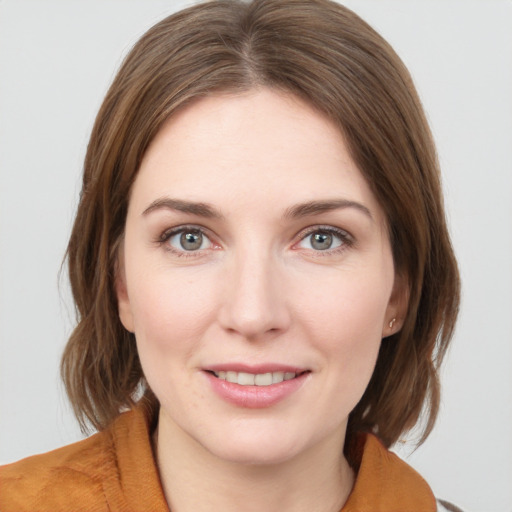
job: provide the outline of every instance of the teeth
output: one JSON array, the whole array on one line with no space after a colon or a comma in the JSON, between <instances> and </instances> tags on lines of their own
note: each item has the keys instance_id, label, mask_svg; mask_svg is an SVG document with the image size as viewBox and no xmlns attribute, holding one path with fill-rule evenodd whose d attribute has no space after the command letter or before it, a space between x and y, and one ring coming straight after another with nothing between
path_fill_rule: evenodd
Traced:
<instances>
[{"instance_id":1,"label":"teeth","mask_svg":"<svg viewBox=\"0 0 512 512\"><path fill-rule=\"evenodd\" d=\"M276 372L260 374L253 374L245 372L224 371L214 372L214 373L219 379L245 386L268 386L273 384L280 383L286 380L290 380L296 377L296 373L292 372Z\"/></svg>"},{"instance_id":2,"label":"teeth","mask_svg":"<svg viewBox=\"0 0 512 512\"><path fill-rule=\"evenodd\" d=\"M255 381L255 376L256 375L243 372L239 372L238 375L238 379L237 383L240 385L254 385Z\"/></svg>"},{"instance_id":3,"label":"teeth","mask_svg":"<svg viewBox=\"0 0 512 512\"><path fill-rule=\"evenodd\" d=\"M273 372L272 375L272 382L273 384L282 382L284 379L284 373L282 372Z\"/></svg>"},{"instance_id":4,"label":"teeth","mask_svg":"<svg viewBox=\"0 0 512 512\"><path fill-rule=\"evenodd\" d=\"M254 381L255 385L260 386L266 386L271 385L273 380L272 373L267 373L263 374L258 374L254 376Z\"/></svg>"}]
</instances>

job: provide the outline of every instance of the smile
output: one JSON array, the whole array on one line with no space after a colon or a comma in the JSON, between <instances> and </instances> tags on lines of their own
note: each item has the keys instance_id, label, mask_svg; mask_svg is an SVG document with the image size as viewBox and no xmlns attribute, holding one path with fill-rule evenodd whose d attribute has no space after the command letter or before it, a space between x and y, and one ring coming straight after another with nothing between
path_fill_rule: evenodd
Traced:
<instances>
[{"instance_id":1,"label":"smile","mask_svg":"<svg viewBox=\"0 0 512 512\"><path fill-rule=\"evenodd\" d=\"M261 365L257 367L251 367L241 364L224 364L202 370L207 379L213 392L223 400L240 408L249 408L254 409L270 407L295 394L310 380L311 370L282 365Z\"/></svg>"},{"instance_id":2,"label":"smile","mask_svg":"<svg viewBox=\"0 0 512 512\"><path fill-rule=\"evenodd\" d=\"M280 371L254 374L245 372L227 371L219 371L217 372L212 372L217 378L225 381L243 386L269 386L273 384L278 384L284 381L294 379L298 374L294 372L282 372Z\"/></svg>"}]
</instances>

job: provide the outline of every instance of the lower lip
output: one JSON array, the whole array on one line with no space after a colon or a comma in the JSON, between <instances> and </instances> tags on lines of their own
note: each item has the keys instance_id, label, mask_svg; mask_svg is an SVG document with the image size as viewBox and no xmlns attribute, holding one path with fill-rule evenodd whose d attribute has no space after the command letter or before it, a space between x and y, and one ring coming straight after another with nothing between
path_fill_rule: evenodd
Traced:
<instances>
[{"instance_id":1,"label":"lower lip","mask_svg":"<svg viewBox=\"0 0 512 512\"><path fill-rule=\"evenodd\" d=\"M303 385L309 373L304 373L292 379L267 386L244 386L224 380L218 378L209 372L205 372L214 392L224 400L239 407L255 409L269 407L283 400L291 395Z\"/></svg>"}]
</instances>

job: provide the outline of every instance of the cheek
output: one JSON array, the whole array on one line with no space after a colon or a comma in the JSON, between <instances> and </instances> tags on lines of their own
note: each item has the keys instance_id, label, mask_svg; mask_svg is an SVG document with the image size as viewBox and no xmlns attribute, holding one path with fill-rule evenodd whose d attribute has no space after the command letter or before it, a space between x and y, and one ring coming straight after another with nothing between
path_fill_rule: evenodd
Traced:
<instances>
[{"instance_id":1,"label":"cheek","mask_svg":"<svg viewBox=\"0 0 512 512\"><path fill-rule=\"evenodd\" d=\"M315 329L320 328L327 339L336 339L337 335L355 341L369 338L381 338L383 322L391 293L392 284L391 279L383 278L386 274L378 273L357 273L342 272L332 274L329 279L324 279L321 286L315 285L314 280L304 284L300 293L295 294L301 301L296 303L303 312L299 315Z\"/></svg>"},{"instance_id":2,"label":"cheek","mask_svg":"<svg viewBox=\"0 0 512 512\"><path fill-rule=\"evenodd\" d=\"M215 310L213 294L209 293L210 287L207 280L195 278L179 272L149 271L136 275L128 292L132 298L132 309L134 317L135 332L140 351L149 350L158 351L175 351L190 346L190 340L197 339L205 327Z\"/></svg>"},{"instance_id":3,"label":"cheek","mask_svg":"<svg viewBox=\"0 0 512 512\"><path fill-rule=\"evenodd\" d=\"M329 300L318 298L310 303L310 323L307 327L310 339L314 341L317 351L322 354L324 363L325 392L324 396L325 408L331 411L328 422L334 427L345 421L350 413L361 399L373 374L382 340L382 323L385 313L387 302L384 298L387 294L379 293L375 286L368 286L360 282L354 282L352 287L346 281L344 286L333 289Z\"/></svg>"},{"instance_id":4,"label":"cheek","mask_svg":"<svg viewBox=\"0 0 512 512\"><path fill-rule=\"evenodd\" d=\"M382 339L382 329L392 285L389 279L382 279L383 274L369 274L366 278L360 273L352 276L346 273L329 279L321 291L314 287L309 287L306 293L301 293L302 301L299 305L301 311L298 315L308 332L309 337L328 360L329 367L338 367L338 378L351 378L365 386L372 374Z\"/></svg>"},{"instance_id":5,"label":"cheek","mask_svg":"<svg viewBox=\"0 0 512 512\"><path fill-rule=\"evenodd\" d=\"M163 403L171 404L168 400L179 401L181 396L175 389L190 389L186 401L191 406L198 398L191 383L186 380L193 377L187 370L194 369L194 357L204 338L204 333L211 321L211 316L215 308L211 298L212 294L207 293L207 284L203 282L201 289L189 279L183 279L179 272L168 276L166 272L147 272L133 281L132 294L133 300L134 328L138 352L144 374L151 388Z\"/></svg>"}]
</instances>

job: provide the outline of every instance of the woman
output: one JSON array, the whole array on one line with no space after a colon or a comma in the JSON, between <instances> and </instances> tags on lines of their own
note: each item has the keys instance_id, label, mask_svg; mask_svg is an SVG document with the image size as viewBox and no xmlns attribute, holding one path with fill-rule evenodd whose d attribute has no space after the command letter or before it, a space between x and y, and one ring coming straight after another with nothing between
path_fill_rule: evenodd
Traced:
<instances>
[{"instance_id":1,"label":"woman","mask_svg":"<svg viewBox=\"0 0 512 512\"><path fill-rule=\"evenodd\" d=\"M344 510L437 510L434 495L424 480L387 449L425 413L424 438L432 431L439 403L438 369L453 332L459 297L457 269L446 227L435 150L421 106L407 71L388 44L352 12L327 0L210 2L178 13L157 24L134 46L116 77L99 112L87 152L81 198L68 250L70 278L80 320L66 347L62 365L64 380L79 422L101 431L83 442L2 468L0 510L196 510L209 509Z\"/></svg>"}]
</instances>

